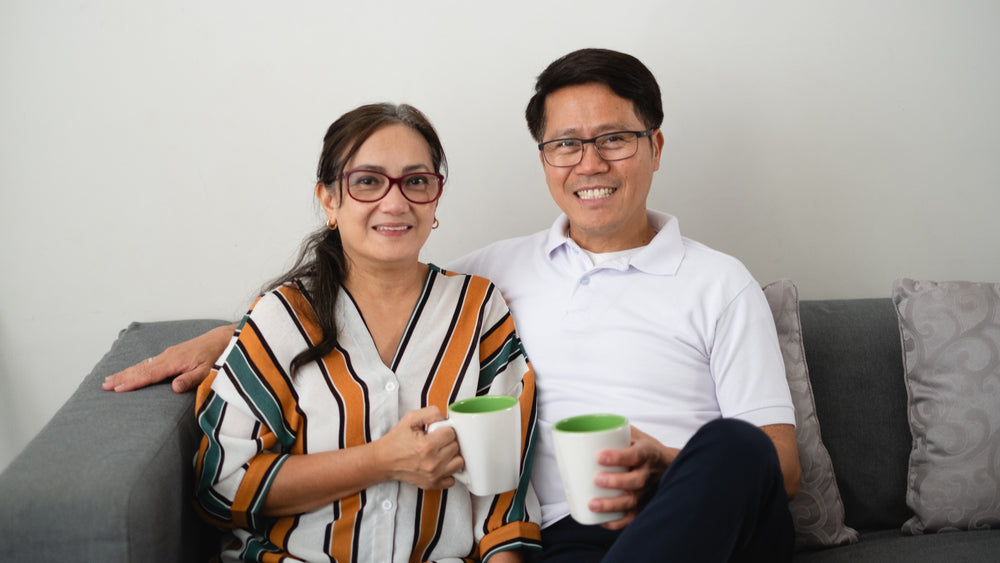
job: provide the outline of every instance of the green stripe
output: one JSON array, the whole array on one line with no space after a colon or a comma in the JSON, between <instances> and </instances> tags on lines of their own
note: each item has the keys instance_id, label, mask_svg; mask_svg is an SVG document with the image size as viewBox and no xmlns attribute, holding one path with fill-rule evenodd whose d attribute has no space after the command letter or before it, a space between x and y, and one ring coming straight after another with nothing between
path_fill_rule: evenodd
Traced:
<instances>
[{"instance_id":1,"label":"green stripe","mask_svg":"<svg viewBox=\"0 0 1000 563\"><path fill-rule=\"evenodd\" d=\"M295 440L295 435L287 425L283 415L283 410L279 401L270 391L259 376L257 372L249 363L239 346L234 346L226 360L229 368L236 381L248 397L254 408L260 413L263 418L262 422L273 432L280 443L286 448L292 447Z\"/></svg>"},{"instance_id":2,"label":"green stripe","mask_svg":"<svg viewBox=\"0 0 1000 563\"><path fill-rule=\"evenodd\" d=\"M515 336L505 341L504 345L485 362L480 364L480 371L478 383L478 390L482 390L489 387L499 372L513 360L524 353L518 338Z\"/></svg>"},{"instance_id":3,"label":"green stripe","mask_svg":"<svg viewBox=\"0 0 1000 563\"><path fill-rule=\"evenodd\" d=\"M232 522L231 507L221 502L210 493L215 478L219 473L222 462L222 448L215 436L215 429L219 427L223 408L226 403L213 392L198 418L198 423L209 443L202 459L202 470L198 480L196 495L199 503L206 512L223 521Z\"/></svg>"}]
</instances>

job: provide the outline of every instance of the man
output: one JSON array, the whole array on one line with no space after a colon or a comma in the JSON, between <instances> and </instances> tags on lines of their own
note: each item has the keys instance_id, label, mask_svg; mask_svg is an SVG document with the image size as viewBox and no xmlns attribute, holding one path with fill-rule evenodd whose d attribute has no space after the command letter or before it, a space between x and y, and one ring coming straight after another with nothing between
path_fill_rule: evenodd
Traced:
<instances>
[{"instance_id":1,"label":"man","mask_svg":"<svg viewBox=\"0 0 1000 563\"><path fill-rule=\"evenodd\" d=\"M492 278L506 298L537 377L539 433L532 482L542 505L544 561L790 561L794 536L786 500L797 492L799 474L792 407L771 313L759 287L739 261L681 237L676 218L646 209L646 201L663 147L661 94L653 74L636 58L609 50L583 49L554 61L540 76L526 112L529 127L538 144L550 194L563 212L551 229L530 236L498 242L458 260L448 268ZM598 526L582 526L570 518L553 454L551 425L564 417L591 412L614 412L627 416L632 424L632 444L627 449L602 452L600 464L626 470L598 474L597 485L623 491L619 496L591 500L592 511L626 513L623 518ZM229 340L224 328L108 379L105 387L125 390L179 373L175 390L204 377Z\"/></svg>"}]
</instances>

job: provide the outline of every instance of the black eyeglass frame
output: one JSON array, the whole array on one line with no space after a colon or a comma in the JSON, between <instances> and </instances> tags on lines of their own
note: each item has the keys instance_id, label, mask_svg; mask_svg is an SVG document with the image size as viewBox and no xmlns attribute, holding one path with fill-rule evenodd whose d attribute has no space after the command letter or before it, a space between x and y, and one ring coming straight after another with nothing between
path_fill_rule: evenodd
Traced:
<instances>
[{"instance_id":1,"label":"black eyeglass frame","mask_svg":"<svg viewBox=\"0 0 1000 563\"><path fill-rule=\"evenodd\" d=\"M585 144L593 143L598 154L603 160L611 162L616 161L625 160L632 157L636 154L638 145L638 139L649 137L657 129L648 129L643 131L629 131L627 130L604 133L589 139L571 138L561 138L543 142L537 145L539 150L541 151L546 163L554 167L566 168L576 166L582 162ZM596 141L604 137L623 133L627 133L636 135L636 151L628 156L617 158L607 158L601 153ZM549 162L544 147L547 145L567 141L577 141L581 143L580 160L573 164L556 165Z\"/></svg>"},{"instance_id":2,"label":"black eyeglass frame","mask_svg":"<svg viewBox=\"0 0 1000 563\"><path fill-rule=\"evenodd\" d=\"M404 175L398 178L394 178L378 170L362 169L356 169L343 172L342 177L344 184L344 188L350 197L356 201L363 203L373 203L385 198L392 189L394 185L398 186L401 193L406 200L412 203L420 205L432 203L441 197L446 178L441 174L434 172L416 172ZM359 198L351 191L349 179L351 174L362 172L378 174L389 180L389 187L377 198L368 200ZM432 199L425 201L415 201L408 196L403 188L402 182L411 176L429 175L438 178L438 188L437 193Z\"/></svg>"}]
</instances>

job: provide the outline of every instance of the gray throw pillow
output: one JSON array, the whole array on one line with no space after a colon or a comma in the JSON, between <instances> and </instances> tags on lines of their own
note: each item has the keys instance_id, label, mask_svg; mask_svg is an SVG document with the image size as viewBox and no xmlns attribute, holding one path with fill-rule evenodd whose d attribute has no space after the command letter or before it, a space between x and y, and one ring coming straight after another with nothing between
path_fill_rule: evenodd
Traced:
<instances>
[{"instance_id":1,"label":"gray throw pillow","mask_svg":"<svg viewBox=\"0 0 1000 563\"><path fill-rule=\"evenodd\" d=\"M822 441L803 347L797 289L790 280L780 280L764 286L763 290L774 317L788 382L795 410L797 444L801 469L800 491L789 505L796 531L796 545L801 548L836 545L857 542L859 533L844 524L845 511L836 481L830 456Z\"/></svg>"},{"instance_id":2,"label":"gray throw pillow","mask_svg":"<svg viewBox=\"0 0 1000 563\"><path fill-rule=\"evenodd\" d=\"M1000 527L1000 284L961 282L939 282L902 279L894 282L893 297L899 318L908 400L908 418L913 438L907 482L907 504L915 514L902 527L903 533L916 534L928 532Z\"/></svg>"}]
</instances>

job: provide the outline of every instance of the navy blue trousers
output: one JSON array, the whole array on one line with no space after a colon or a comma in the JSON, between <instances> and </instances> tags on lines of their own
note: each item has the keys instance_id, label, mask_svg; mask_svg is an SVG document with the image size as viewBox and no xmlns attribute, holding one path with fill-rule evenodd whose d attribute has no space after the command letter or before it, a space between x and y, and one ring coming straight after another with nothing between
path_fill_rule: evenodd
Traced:
<instances>
[{"instance_id":1,"label":"navy blue trousers","mask_svg":"<svg viewBox=\"0 0 1000 563\"><path fill-rule=\"evenodd\" d=\"M546 563L757 562L777 563L791 561L794 549L794 532L777 454L769 437L755 426L733 419L719 419L706 424L694 435L662 477L655 495L623 531L610 531L600 527L579 525L569 516L542 530L543 552L533 560Z\"/></svg>"}]
</instances>

